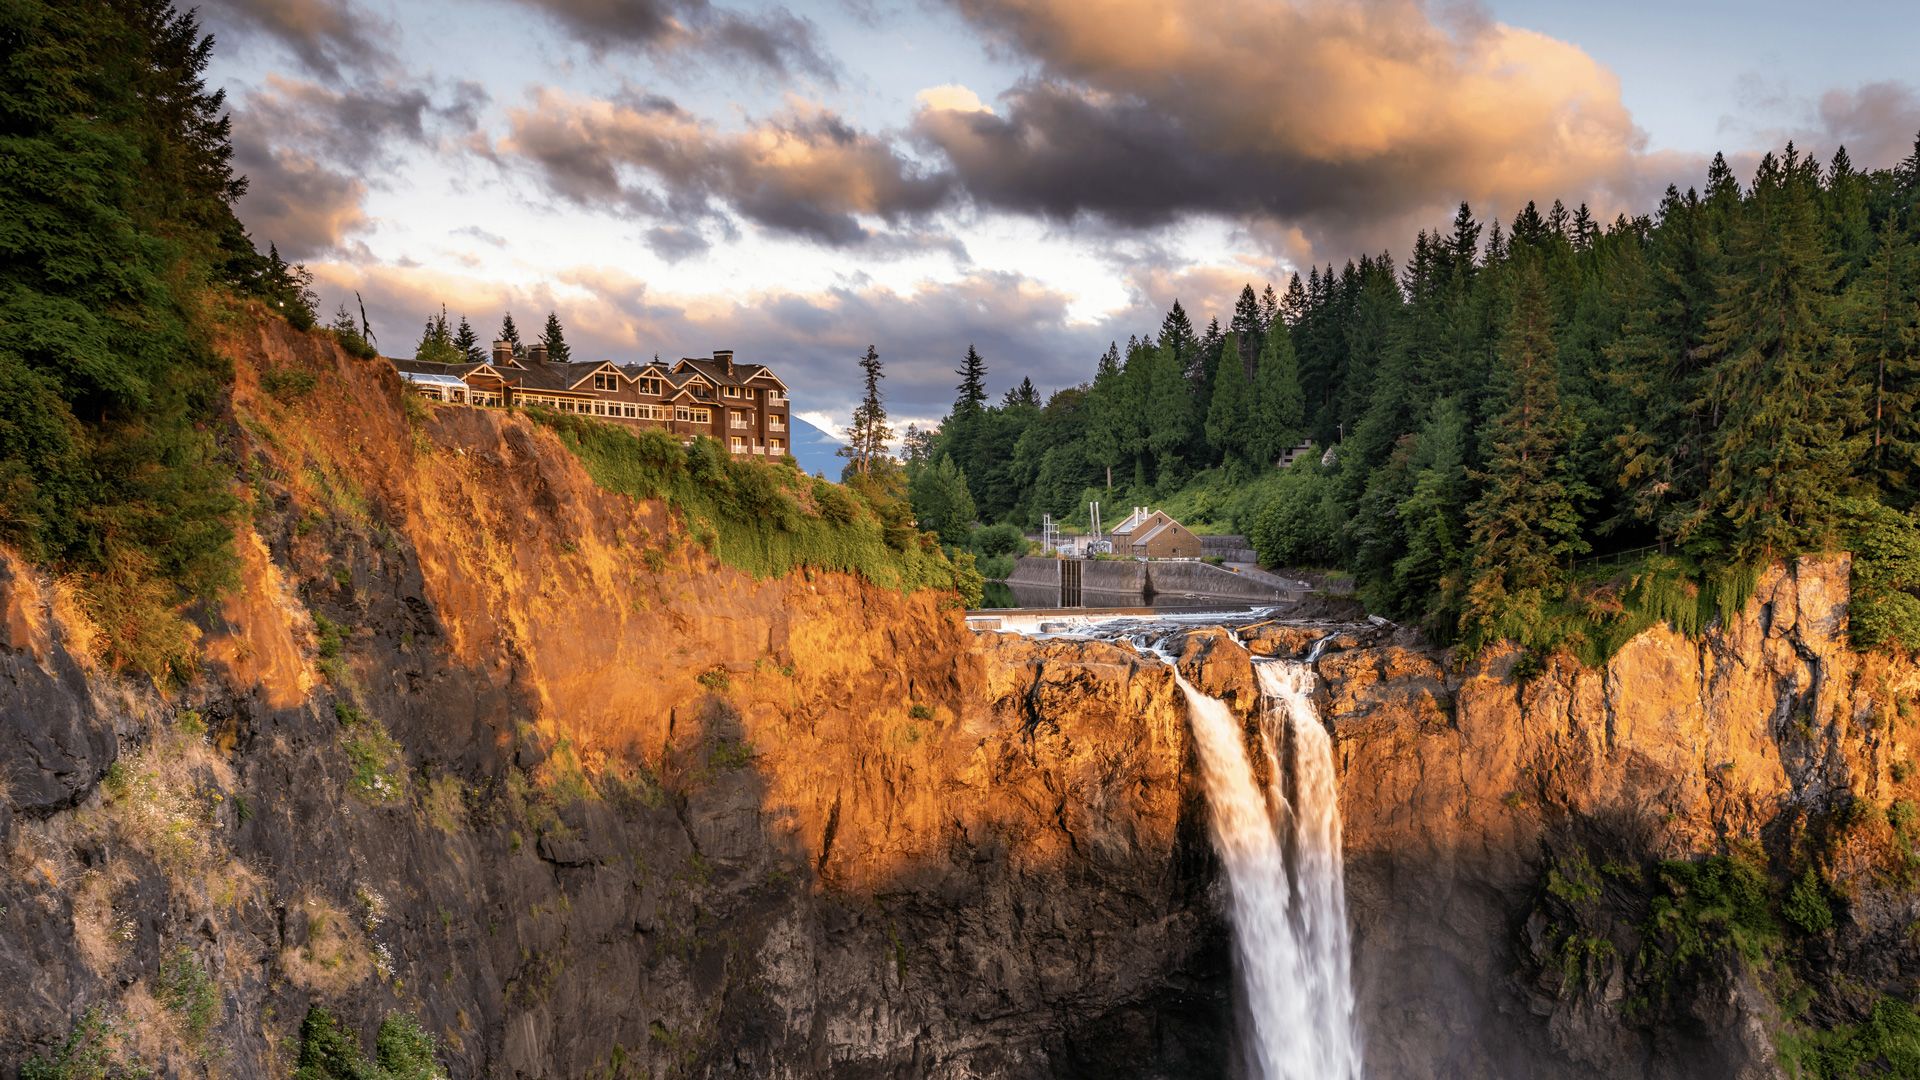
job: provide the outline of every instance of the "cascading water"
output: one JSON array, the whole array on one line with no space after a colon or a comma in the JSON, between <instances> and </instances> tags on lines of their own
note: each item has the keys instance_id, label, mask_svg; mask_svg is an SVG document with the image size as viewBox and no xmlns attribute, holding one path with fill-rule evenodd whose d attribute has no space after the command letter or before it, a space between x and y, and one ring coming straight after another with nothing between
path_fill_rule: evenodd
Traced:
<instances>
[{"instance_id":1,"label":"cascading water","mask_svg":"<svg viewBox=\"0 0 1920 1080\"><path fill-rule=\"evenodd\" d=\"M1237 968L1249 1025L1243 1040L1248 1074L1255 1080L1357 1080L1362 1066L1350 974L1350 942L1345 903L1337 784L1329 738L1311 702L1312 670L1304 662L1256 661L1264 705L1259 737L1273 777L1266 792L1260 790L1236 717L1225 703L1198 690L1175 669L1173 676L1187 698L1213 825L1213 839L1227 871ZM1288 798L1283 750L1291 739L1294 791Z\"/></svg>"}]
</instances>

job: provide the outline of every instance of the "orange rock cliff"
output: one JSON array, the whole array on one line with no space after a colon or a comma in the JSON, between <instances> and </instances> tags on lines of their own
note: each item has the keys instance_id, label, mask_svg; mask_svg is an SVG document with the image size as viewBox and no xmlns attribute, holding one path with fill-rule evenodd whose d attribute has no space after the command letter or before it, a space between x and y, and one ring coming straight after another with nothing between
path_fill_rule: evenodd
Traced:
<instances>
[{"instance_id":1,"label":"orange rock cliff","mask_svg":"<svg viewBox=\"0 0 1920 1080\"><path fill-rule=\"evenodd\" d=\"M762 581L719 564L664 507L601 491L554 433L509 413L406 408L392 373L271 322L234 329L231 446L252 508L235 544L242 585L201 621L201 675L168 696L102 669L72 590L11 556L0 559L0 824L8 857L0 911L0 1073L56 1046L89 1015L112 1022L114 1053L191 1075L289 1076L307 1008L320 1003L363 1035L396 1010L420 1017L454 1076L1218 1076L1230 1073L1234 1022L1224 908L1182 702L1163 662L1125 645L971 634L946 595L890 591L849 574L812 571ZM1594 671L1557 660L1530 674L1499 649L1464 667L1392 629L1268 623L1241 636L1196 629L1170 643L1192 680L1250 718L1259 707L1246 651L1294 656L1329 632L1317 699L1337 741L1361 1010L1371 1074L1394 1077L1776 1075L1781 1037L1796 1024L1766 963L1710 950L1680 973L1657 966L1660 861L1735 853L1777 886L1814 867L1836 923L1813 942L1782 939L1823 1009L1842 978L1872 994L1913 994L1917 908L1889 807L1910 798L1916 671L1845 647L1846 563L1832 559L1771 570L1743 614L1696 641L1656 629ZM220 1005L204 1023L168 1006L182 963L206 973ZM313 390L283 399L262 388L265 373L311 373Z\"/></svg>"}]
</instances>

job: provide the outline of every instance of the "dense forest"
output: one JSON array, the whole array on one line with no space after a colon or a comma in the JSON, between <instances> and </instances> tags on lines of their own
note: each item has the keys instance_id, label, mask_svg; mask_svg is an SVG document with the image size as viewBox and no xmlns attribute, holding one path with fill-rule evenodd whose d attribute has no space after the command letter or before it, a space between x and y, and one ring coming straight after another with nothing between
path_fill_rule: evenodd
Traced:
<instances>
[{"instance_id":1,"label":"dense forest","mask_svg":"<svg viewBox=\"0 0 1920 1080\"><path fill-rule=\"evenodd\" d=\"M1586 208L1525 206L1509 224L1480 222L1463 203L1449 228L1420 232L1404 262L1385 252L1295 275L1283 290L1243 288L1227 325L1198 330L1177 301L1156 332L1107 349L1089 382L1041 398L1029 381L989 401L985 359L968 349L953 410L935 432L908 432L907 456L937 529L957 477L980 520L1036 524L1043 513L1085 522L1086 503L1162 505L1193 523L1247 533L1265 562L1348 570L1369 607L1471 645L1502 637L1602 651L1656 617L1691 627L1744 596L1765 561L1830 548L1857 552L1855 636L1865 644L1920 645L1920 401L1920 149L1894 169L1859 172L1841 149L1826 166L1791 147L1764 157L1747 185L1717 156L1700 191L1669 188L1654 214L1598 223ZM1316 447L1283 472L1275 466L1283 451L1310 438Z\"/></svg>"},{"instance_id":2,"label":"dense forest","mask_svg":"<svg viewBox=\"0 0 1920 1080\"><path fill-rule=\"evenodd\" d=\"M166 667L169 653L190 636L176 610L182 602L215 594L231 577L231 521L239 506L211 427L229 372L209 343L222 298L255 298L300 325L312 325L312 299L304 271L256 248L231 209L246 183L233 172L223 93L206 89L203 76L213 46L191 13L177 13L167 0L21 1L0 8L0 318L0 541L81 576L93 614L122 660L141 652L142 667Z\"/></svg>"}]
</instances>

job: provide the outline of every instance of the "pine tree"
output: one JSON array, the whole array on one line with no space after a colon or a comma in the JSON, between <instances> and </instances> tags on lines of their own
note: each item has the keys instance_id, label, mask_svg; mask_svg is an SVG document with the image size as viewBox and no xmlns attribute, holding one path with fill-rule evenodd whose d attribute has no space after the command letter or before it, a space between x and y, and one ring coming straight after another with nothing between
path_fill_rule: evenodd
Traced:
<instances>
[{"instance_id":1,"label":"pine tree","mask_svg":"<svg viewBox=\"0 0 1920 1080\"><path fill-rule=\"evenodd\" d=\"M1166 347L1144 347L1128 362L1129 375L1139 368L1138 380L1143 404L1142 413L1145 425L1143 443L1161 484L1170 486L1185 478L1186 451L1193 441L1196 419L1195 399L1189 382L1173 350Z\"/></svg>"},{"instance_id":2,"label":"pine tree","mask_svg":"<svg viewBox=\"0 0 1920 1080\"><path fill-rule=\"evenodd\" d=\"M1541 624L1546 606L1564 586L1564 561L1588 549L1580 534L1578 500L1582 495L1566 455L1575 425L1559 399L1553 324L1546 283L1538 256L1527 256L1514 267L1513 298L1497 355L1494 388L1497 411L1487 432L1487 466L1475 476L1482 490L1465 514L1472 560L1460 626L1470 644L1477 645L1504 637L1521 638Z\"/></svg>"},{"instance_id":3,"label":"pine tree","mask_svg":"<svg viewBox=\"0 0 1920 1080\"><path fill-rule=\"evenodd\" d=\"M464 315L460 318L457 330L451 342L468 363L482 363L488 358L481 348L477 335Z\"/></svg>"},{"instance_id":4,"label":"pine tree","mask_svg":"<svg viewBox=\"0 0 1920 1080\"><path fill-rule=\"evenodd\" d=\"M1251 387L1245 377L1235 337L1229 336L1225 343L1225 353L1215 377L1213 393L1204 422L1204 431L1207 441L1221 458L1230 461L1242 461L1247 459L1251 433Z\"/></svg>"},{"instance_id":5,"label":"pine tree","mask_svg":"<svg viewBox=\"0 0 1920 1080\"><path fill-rule=\"evenodd\" d=\"M464 362L465 356L455 344L453 332L444 304L439 312L429 315L425 321L421 338L415 349L415 360L423 362L450 364Z\"/></svg>"},{"instance_id":6,"label":"pine tree","mask_svg":"<svg viewBox=\"0 0 1920 1080\"><path fill-rule=\"evenodd\" d=\"M1250 284L1245 284L1237 300L1234 313L1228 329L1229 335L1238 346L1237 355L1232 357L1241 361L1243 378L1252 376L1247 367L1258 354L1263 324L1259 301Z\"/></svg>"},{"instance_id":7,"label":"pine tree","mask_svg":"<svg viewBox=\"0 0 1920 1080\"><path fill-rule=\"evenodd\" d=\"M1297 329L1308 312L1307 292L1297 272L1290 275L1288 286L1279 306L1279 319L1290 329ZM1317 278L1317 268L1310 272Z\"/></svg>"},{"instance_id":8,"label":"pine tree","mask_svg":"<svg viewBox=\"0 0 1920 1080\"><path fill-rule=\"evenodd\" d=\"M876 348L871 345L859 362L863 375L864 390L861 404L857 406L847 432L847 445L842 452L851 458L854 467L861 476L871 475L874 462L886 456L886 447L894 435L888 423L879 383L885 374Z\"/></svg>"},{"instance_id":9,"label":"pine tree","mask_svg":"<svg viewBox=\"0 0 1920 1080\"><path fill-rule=\"evenodd\" d=\"M1190 320L1180 302L1177 298L1162 322L1156 343L1162 349L1170 350L1174 362L1183 371L1194 371L1198 363L1201 345Z\"/></svg>"},{"instance_id":10,"label":"pine tree","mask_svg":"<svg viewBox=\"0 0 1920 1080\"><path fill-rule=\"evenodd\" d=\"M957 388L958 394L953 409L953 415L957 419L977 414L984 408L988 396L985 386L986 364L970 342L961 368L954 372L962 378Z\"/></svg>"},{"instance_id":11,"label":"pine tree","mask_svg":"<svg viewBox=\"0 0 1920 1080\"><path fill-rule=\"evenodd\" d=\"M1427 421L1418 434L1408 464L1412 476L1410 493L1399 508L1404 536L1404 553L1393 563L1390 588L1393 609L1420 611L1426 628L1445 638L1458 623L1466 538L1463 516L1467 501L1468 479L1465 465L1467 414L1453 397L1437 400Z\"/></svg>"},{"instance_id":12,"label":"pine tree","mask_svg":"<svg viewBox=\"0 0 1920 1080\"><path fill-rule=\"evenodd\" d=\"M1832 523L1833 498L1844 493L1858 441L1848 437L1846 419L1858 405L1851 380L1853 360L1847 340L1827 332L1838 274L1817 218L1815 164L1800 161L1791 143L1782 159L1768 153L1760 164L1751 201L1731 236L1729 272L1722 284L1701 352L1713 360L1699 403L1716 421L1708 442L1711 476L1681 538L1693 546L1747 565L1821 540Z\"/></svg>"},{"instance_id":13,"label":"pine tree","mask_svg":"<svg viewBox=\"0 0 1920 1080\"><path fill-rule=\"evenodd\" d=\"M1903 509L1914 505L1920 480L1920 253L1903 233L1894 215L1883 222L1870 258L1851 290L1849 312L1863 374L1870 388L1866 416L1869 447L1863 464L1865 477L1877 487L1883 500Z\"/></svg>"},{"instance_id":14,"label":"pine tree","mask_svg":"<svg viewBox=\"0 0 1920 1080\"><path fill-rule=\"evenodd\" d=\"M540 343L546 346L548 362L558 364L571 362L570 349L565 340L563 329L556 312L550 312L545 324L545 328L540 338Z\"/></svg>"},{"instance_id":15,"label":"pine tree","mask_svg":"<svg viewBox=\"0 0 1920 1080\"><path fill-rule=\"evenodd\" d=\"M525 349L510 311L504 315L498 339L511 344L513 357L524 361Z\"/></svg>"},{"instance_id":16,"label":"pine tree","mask_svg":"<svg viewBox=\"0 0 1920 1080\"><path fill-rule=\"evenodd\" d=\"M1270 282L1265 285L1261 295L1260 304L1260 329L1263 335L1269 330L1279 316L1280 303L1279 298Z\"/></svg>"},{"instance_id":17,"label":"pine tree","mask_svg":"<svg viewBox=\"0 0 1920 1080\"><path fill-rule=\"evenodd\" d=\"M1124 377L1117 341L1100 358L1086 404L1087 427L1085 439L1086 453L1103 469L1106 487L1111 490L1113 468L1123 460L1124 451L1132 442L1130 432L1138 423L1139 414L1129 397L1130 385Z\"/></svg>"},{"instance_id":18,"label":"pine tree","mask_svg":"<svg viewBox=\"0 0 1920 1080\"><path fill-rule=\"evenodd\" d=\"M1290 333L1284 322L1277 321L1266 336L1257 364L1252 388L1247 453L1256 468L1271 468L1285 451L1297 445L1304 432L1304 399Z\"/></svg>"},{"instance_id":19,"label":"pine tree","mask_svg":"<svg viewBox=\"0 0 1920 1080\"><path fill-rule=\"evenodd\" d=\"M941 455L936 462L915 472L909 482L909 497L919 529L936 532L944 544L955 545L964 543L972 530L976 514L967 479L949 455Z\"/></svg>"}]
</instances>

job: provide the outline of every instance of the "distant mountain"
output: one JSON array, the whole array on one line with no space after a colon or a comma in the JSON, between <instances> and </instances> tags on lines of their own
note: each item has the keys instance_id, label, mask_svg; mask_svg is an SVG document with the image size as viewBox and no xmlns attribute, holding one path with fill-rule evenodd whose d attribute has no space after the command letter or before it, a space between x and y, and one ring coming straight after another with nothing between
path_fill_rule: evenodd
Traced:
<instances>
[{"instance_id":1,"label":"distant mountain","mask_svg":"<svg viewBox=\"0 0 1920 1080\"><path fill-rule=\"evenodd\" d=\"M836 482L839 478L846 459L836 456L843 443L832 435L797 416L793 416L790 448L801 469L811 475L818 474Z\"/></svg>"}]
</instances>

